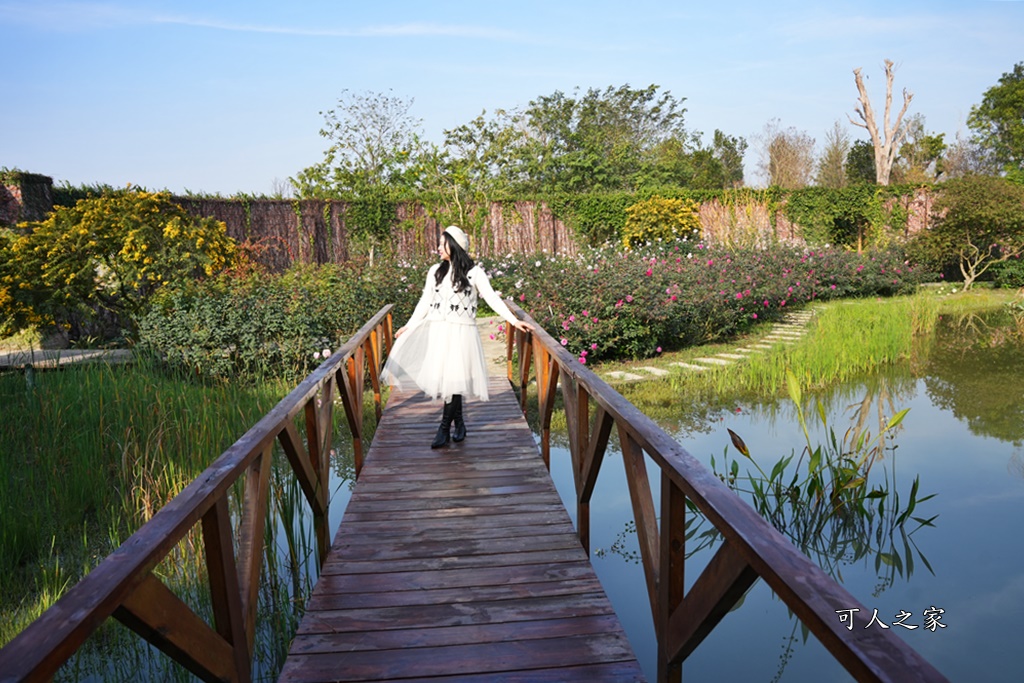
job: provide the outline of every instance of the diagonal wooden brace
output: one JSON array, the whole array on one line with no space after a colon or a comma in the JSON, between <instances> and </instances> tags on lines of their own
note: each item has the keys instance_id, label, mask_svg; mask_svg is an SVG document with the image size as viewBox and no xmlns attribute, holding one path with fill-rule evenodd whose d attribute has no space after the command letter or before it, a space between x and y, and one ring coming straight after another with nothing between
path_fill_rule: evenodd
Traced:
<instances>
[{"instance_id":1,"label":"diagonal wooden brace","mask_svg":"<svg viewBox=\"0 0 1024 683\"><path fill-rule=\"evenodd\" d=\"M670 661L679 662L686 658L704 639L754 583L759 576L729 541L725 540L687 594L682 603L669 617L666 649Z\"/></svg>"},{"instance_id":2,"label":"diagonal wooden brace","mask_svg":"<svg viewBox=\"0 0 1024 683\"><path fill-rule=\"evenodd\" d=\"M115 612L113 616L201 679L207 681L236 681L240 679L233 667L234 657L232 646L195 613L159 580L149 573Z\"/></svg>"}]
</instances>

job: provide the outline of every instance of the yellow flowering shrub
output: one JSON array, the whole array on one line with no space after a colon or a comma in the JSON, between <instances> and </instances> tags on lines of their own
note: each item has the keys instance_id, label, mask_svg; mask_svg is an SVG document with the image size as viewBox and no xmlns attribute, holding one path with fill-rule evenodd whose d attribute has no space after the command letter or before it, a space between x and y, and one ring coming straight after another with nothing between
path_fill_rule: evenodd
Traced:
<instances>
[{"instance_id":1,"label":"yellow flowering shrub","mask_svg":"<svg viewBox=\"0 0 1024 683\"><path fill-rule=\"evenodd\" d=\"M0 337L10 336L25 327L39 324L45 321L33 310L31 296L18 275L17 263L14 256L13 245L17 238L14 232L0 228Z\"/></svg>"},{"instance_id":2,"label":"yellow flowering shrub","mask_svg":"<svg viewBox=\"0 0 1024 683\"><path fill-rule=\"evenodd\" d=\"M667 242L689 238L700 239L699 205L691 199L673 199L656 196L649 199L638 202L626 208L626 222L622 233L624 246L628 249L648 243Z\"/></svg>"},{"instance_id":3,"label":"yellow flowering shrub","mask_svg":"<svg viewBox=\"0 0 1024 683\"><path fill-rule=\"evenodd\" d=\"M58 207L45 221L19 224L19 234L6 242L10 263L0 274L0 287L17 287L25 294L17 301L30 308L37 319L59 324L106 316L128 327L152 292L165 284L211 276L232 265L236 247L222 221L194 217L172 201L169 194L130 190L106 193L97 198L81 199L72 207ZM6 298L0 298L0 319L22 324L30 321L24 311L18 312Z\"/></svg>"}]
</instances>

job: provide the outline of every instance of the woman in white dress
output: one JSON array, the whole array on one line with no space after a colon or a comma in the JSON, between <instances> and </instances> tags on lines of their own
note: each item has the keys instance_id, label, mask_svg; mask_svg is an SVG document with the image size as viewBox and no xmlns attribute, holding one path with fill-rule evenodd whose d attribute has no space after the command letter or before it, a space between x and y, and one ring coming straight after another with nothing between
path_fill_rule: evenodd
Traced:
<instances>
[{"instance_id":1,"label":"woman in white dress","mask_svg":"<svg viewBox=\"0 0 1024 683\"><path fill-rule=\"evenodd\" d=\"M448 226L442 234L438 249L441 262L429 268L422 296L408 322L396 332L394 345L382 373L385 383L404 389L418 388L433 399L443 398L445 402L440 426L431 447L438 448L453 440L460 443L467 435L462 412L462 395L472 395L483 401L488 400L487 369L476 321L479 296L512 326L523 331L533 329L528 323L518 320L492 289L487 275L468 255L468 235L458 226Z\"/></svg>"}]
</instances>

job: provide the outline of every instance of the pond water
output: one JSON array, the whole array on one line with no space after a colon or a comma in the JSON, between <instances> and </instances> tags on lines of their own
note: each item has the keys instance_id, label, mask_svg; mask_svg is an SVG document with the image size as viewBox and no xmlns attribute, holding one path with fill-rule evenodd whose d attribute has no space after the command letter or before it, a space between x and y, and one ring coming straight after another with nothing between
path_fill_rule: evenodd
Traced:
<instances>
[{"instance_id":1,"label":"pond water","mask_svg":"<svg viewBox=\"0 0 1024 683\"><path fill-rule=\"evenodd\" d=\"M854 616L855 629L867 625L875 608L882 622L951 680L1019 681L1020 614L1024 601L1024 458L1024 325L1007 313L942 319L930 349L914 362L875 373L807 399L820 400L838 439L854 420L867 418L871 433L879 434L879 409L885 422L900 409L910 409L868 479L899 494L904 508L915 476L920 480L919 498L934 493L936 497L919 503L912 516L935 519L929 527L907 522L908 542L899 534L869 541L872 550L858 560L849 552L815 556L868 610ZM805 640L799 623L760 580L684 663L684 676L693 680L810 681L853 680L812 635ZM633 517L619 451L610 445L591 507L593 562L648 676L655 679L656 645L635 534L627 526ZM700 419L681 413L678 423L663 424L692 455L708 466L714 457L721 472L724 451L740 461L740 471L753 468L731 447L727 427L741 436L759 465L768 471L781 457L800 452L806 442L791 401L759 403L737 401L725 409L696 411ZM552 447L552 474L572 516L576 511L568 450ZM688 589L718 545L695 553L686 563ZM809 424L813 444L825 441L821 426ZM907 613L902 623L919 627L912 630L896 625L897 613ZM927 629L926 612L940 617ZM652 484L659 471L649 463Z\"/></svg>"}]
</instances>

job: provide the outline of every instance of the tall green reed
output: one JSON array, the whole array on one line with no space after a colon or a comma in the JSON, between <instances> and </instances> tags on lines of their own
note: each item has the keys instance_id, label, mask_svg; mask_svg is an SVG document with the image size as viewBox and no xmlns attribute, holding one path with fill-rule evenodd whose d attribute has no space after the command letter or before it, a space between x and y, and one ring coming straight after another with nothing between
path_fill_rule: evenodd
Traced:
<instances>
[{"instance_id":1,"label":"tall green reed","mask_svg":"<svg viewBox=\"0 0 1024 683\"><path fill-rule=\"evenodd\" d=\"M931 572L929 563L913 541L913 534L923 527L931 527L937 516L917 517L919 506L935 495L920 495L920 479L915 476L908 490L899 491L893 440L909 410L904 409L885 415L874 434L870 424L856 420L841 436L837 435L824 402L816 400L810 413L800 383L792 372L786 376L788 394L806 443L801 451L776 459L757 456L738 433L728 430L733 446L742 458L730 457L727 447L720 459L711 456L710 466L713 473L748 502L763 517L834 578L842 582L842 566L860 561L873 561L882 583L877 590L884 590L900 576L909 578L919 560ZM693 503L688 500L686 557L693 556L719 543L722 535ZM597 555L616 554L631 562L640 561L635 547L635 526L630 522L608 549L597 550Z\"/></svg>"},{"instance_id":2,"label":"tall green reed","mask_svg":"<svg viewBox=\"0 0 1024 683\"><path fill-rule=\"evenodd\" d=\"M0 499L5 509L20 512L0 517L0 539L16 554L3 552L0 557L13 570L0 572L0 645L10 639L175 495L292 388L279 382L237 386L198 384L193 377L167 374L162 368L143 364L132 367L82 367L55 373L38 373L34 391L28 392L20 374L0 375L0 399L12 412L0 436L0 462L6 477L0 481ZM264 559L259 590L254 679L275 680L320 569L308 506L279 447L275 445L268 516L264 528ZM192 680L187 672L116 622L107 622L59 672L57 680L103 679ZM200 533L195 528L154 571L200 616L210 620L211 610ZM340 404L335 405L332 444L332 499L354 476L350 436ZM364 394L364 432L369 442L375 426L372 392ZM242 482L233 487L232 511L238 520ZM49 506L49 498L61 499Z\"/></svg>"},{"instance_id":3,"label":"tall green reed","mask_svg":"<svg viewBox=\"0 0 1024 683\"><path fill-rule=\"evenodd\" d=\"M52 602L52 594L33 590L38 572L55 571L61 578L58 583L74 582L190 482L280 399L289 388L280 383L248 386L204 385L185 377L169 375L144 365L114 366L99 364L35 373L34 387L28 390L22 373L0 373L0 402L5 408L0 426L0 507L0 629L0 643L6 642ZM83 528L88 544L82 544Z\"/></svg>"},{"instance_id":4,"label":"tall green reed","mask_svg":"<svg viewBox=\"0 0 1024 683\"><path fill-rule=\"evenodd\" d=\"M895 457L888 458L890 468L881 467L881 478L872 472L888 451L896 451L891 441L910 409L899 410L880 423L877 435L862 423L855 423L838 438L821 401L816 401L814 413L825 436L819 444L812 440L802 387L794 374L787 373L787 389L806 443L793 464L794 454L775 461L769 474L757 461L741 437L729 429L733 446L755 470L741 474L739 461L726 458L721 472L712 458L712 468L730 487L746 496L761 515L838 580L842 580L841 565L872 556L877 572L883 564L890 568L885 578L888 586L898 573L908 577L913 573L915 554L931 570L926 559L910 538L918 529L931 526L937 515L925 518L914 515L919 505L932 498L935 494L919 496L920 480L916 475L908 492L901 498L896 479Z\"/></svg>"}]
</instances>

